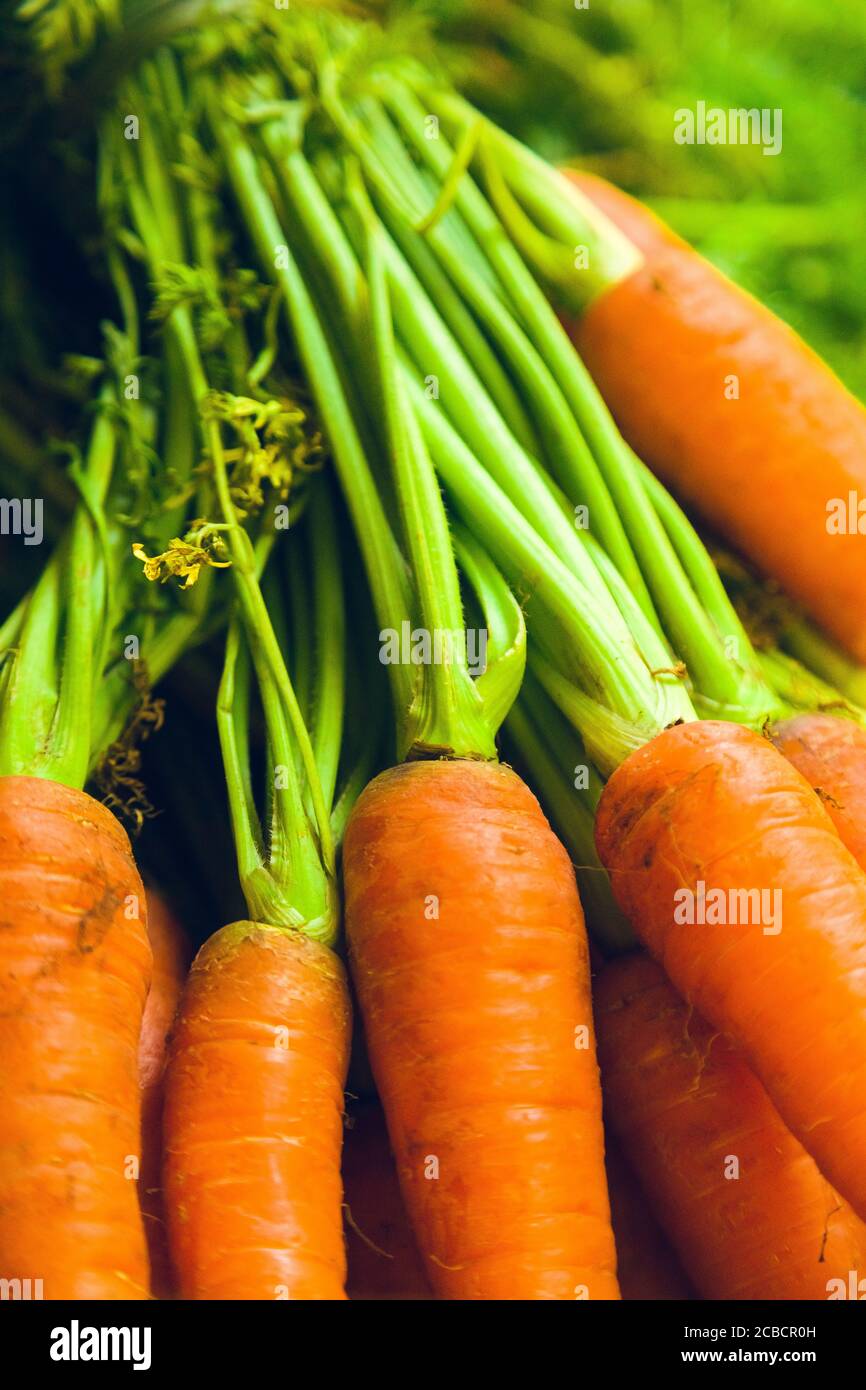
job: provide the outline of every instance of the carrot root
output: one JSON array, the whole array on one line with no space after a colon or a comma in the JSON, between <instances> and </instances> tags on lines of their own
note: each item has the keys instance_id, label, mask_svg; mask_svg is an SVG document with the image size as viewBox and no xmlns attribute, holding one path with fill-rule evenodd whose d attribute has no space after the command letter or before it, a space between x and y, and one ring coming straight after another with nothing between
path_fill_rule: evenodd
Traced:
<instances>
[{"instance_id":1,"label":"carrot root","mask_svg":"<svg viewBox=\"0 0 866 1390\"><path fill-rule=\"evenodd\" d=\"M610 1299L619 1297L603 1160L600 1092L592 1031L587 943L571 863L530 792L509 768L480 761L411 762L381 775L366 789L353 811L343 845L350 954L373 1068L384 1107L404 1197L431 1284L439 1296L453 1299Z\"/></svg>"},{"instance_id":2,"label":"carrot root","mask_svg":"<svg viewBox=\"0 0 866 1390\"><path fill-rule=\"evenodd\" d=\"M857 660L866 661L866 549L849 501L866 496L866 410L815 353L771 311L731 282L633 199L596 179L577 178L580 186L645 253L645 266L601 294L572 328L575 342L629 443L682 499L765 572L777 579Z\"/></svg>"},{"instance_id":3,"label":"carrot root","mask_svg":"<svg viewBox=\"0 0 866 1390\"><path fill-rule=\"evenodd\" d=\"M148 1261L136 1187L140 1158L140 1101L137 1066L139 1032L151 965L145 926L145 895L124 830L108 810L85 793L45 779L11 776L0 779L0 899L5 909L0 944L0 1115L0 1278L39 1279L44 1299L128 1300L148 1298Z\"/></svg>"},{"instance_id":4,"label":"carrot root","mask_svg":"<svg viewBox=\"0 0 866 1390\"><path fill-rule=\"evenodd\" d=\"M798 770L812 786L834 824L841 839L862 869L866 871L866 729L850 720L819 713L802 714L775 725L771 732L775 746Z\"/></svg>"},{"instance_id":5,"label":"carrot root","mask_svg":"<svg viewBox=\"0 0 866 1390\"><path fill-rule=\"evenodd\" d=\"M737 1041L786 1122L828 1178L862 1217L866 1214L866 1005L866 880L809 784L766 740L742 726L706 721L672 727L630 756L610 778L598 808L596 831L599 855L610 873L614 894L636 932L682 994L711 1023Z\"/></svg>"},{"instance_id":6,"label":"carrot root","mask_svg":"<svg viewBox=\"0 0 866 1390\"><path fill-rule=\"evenodd\" d=\"M866 1226L824 1178L812 1158L788 1130L766 1092L737 1049L681 1000L659 966L648 957L640 954L609 962L595 985L599 1046L608 1119L686 1268L703 1297L714 1300L827 1300L833 1279L848 1280L849 1270L866 1267Z\"/></svg>"},{"instance_id":7,"label":"carrot root","mask_svg":"<svg viewBox=\"0 0 866 1390\"><path fill-rule=\"evenodd\" d=\"M196 1299L343 1300L345 1268L340 1167L343 1100L351 1022L344 970L334 952L297 932L242 921L223 928L206 943L193 963L171 1042L164 1113L166 1202L171 1249L182 1297Z\"/></svg>"},{"instance_id":8,"label":"carrot root","mask_svg":"<svg viewBox=\"0 0 866 1390\"><path fill-rule=\"evenodd\" d=\"M142 1131L142 1154L139 1195L150 1259L151 1291L155 1298L170 1298L176 1290L169 1254L162 1185L162 1120L164 1093L164 1074L169 1036L192 956L190 940L162 895L150 886L147 890L148 934L153 954L152 980L143 1016L139 1052L139 1075L141 1090Z\"/></svg>"}]
</instances>

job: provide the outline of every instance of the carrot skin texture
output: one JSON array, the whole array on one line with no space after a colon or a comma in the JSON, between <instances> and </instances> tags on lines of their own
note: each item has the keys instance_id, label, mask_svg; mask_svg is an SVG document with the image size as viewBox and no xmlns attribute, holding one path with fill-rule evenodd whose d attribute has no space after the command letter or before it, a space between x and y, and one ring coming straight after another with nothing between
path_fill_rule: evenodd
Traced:
<instances>
[{"instance_id":1,"label":"carrot skin texture","mask_svg":"<svg viewBox=\"0 0 866 1390\"><path fill-rule=\"evenodd\" d=\"M427 761L405 764L374 779L356 804L346 832L343 854L349 955L406 1206L436 1295L450 1299L616 1299L615 1254L604 1171L600 1088L593 1044L587 944L572 866L530 791L509 768L482 761ZM576 1029L588 1029L589 1047L578 1048Z\"/></svg>"},{"instance_id":2,"label":"carrot skin texture","mask_svg":"<svg viewBox=\"0 0 866 1390\"><path fill-rule=\"evenodd\" d=\"M819 713L807 713L776 724L771 731L774 745L802 774L818 794L840 837L862 869L866 872L866 729L849 720Z\"/></svg>"},{"instance_id":3,"label":"carrot skin texture","mask_svg":"<svg viewBox=\"0 0 866 1390\"><path fill-rule=\"evenodd\" d=\"M827 366L790 328L752 297L731 282L637 203L609 186L599 197L599 180L578 178L578 185L642 248L647 258L644 267L599 295L580 319L569 324L575 343L630 445L681 498L764 571L775 577L858 661L866 661L866 547L856 530L841 534L828 532L828 502L866 495L866 411ZM734 380L740 395L730 399Z\"/></svg>"},{"instance_id":4,"label":"carrot skin texture","mask_svg":"<svg viewBox=\"0 0 866 1390\"><path fill-rule=\"evenodd\" d=\"M137 1067L139 1033L151 965L145 922L145 896L125 831L109 810L85 793L45 779L13 776L0 778L0 1056L0 1278L41 1278L45 1300L131 1300L148 1298L148 1260L135 1182L140 1145L140 1101Z\"/></svg>"},{"instance_id":5,"label":"carrot skin texture","mask_svg":"<svg viewBox=\"0 0 866 1390\"><path fill-rule=\"evenodd\" d=\"M155 888L146 889L148 934L153 955L152 979L143 1016L139 1050L139 1077L141 1089L142 1149L139 1195L150 1259L151 1291L154 1297L164 1299L174 1294L175 1282L169 1255L162 1185L162 1128L165 1067L169 1035L181 996L192 956L191 941L164 898Z\"/></svg>"},{"instance_id":6,"label":"carrot skin texture","mask_svg":"<svg viewBox=\"0 0 866 1390\"><path fill-rule=\"evenodd\" d=\"M862 1219L866 1211L866 878L839 838L830 819L804 777L764 738L741 726L712 720L671 727L631 755L610 778L599 804L595 831L600 857L610 873L615 897L641 940L688 1002L738 1043L787 1124ZM767 890L769 910L781 903L781 931L767 922L720 925L674 920L686 912L676 894L685 889L697 894L699 882L723 894L726 906L733 891Z\"/></svg>"},{"instance_id":7,"label":"carrot skin texture","mask_svg":"<svg viewBox=\"0 0 866 1390\"><path fill-rule=\"evenodd\" d=\"M786 1127L765 1090L731 1042L697 1015L676 992L659 965L641 953L608 963L595 985L596 1015L607 1116L701 1296L713 1300L827 1300L829 1279L842 1279L847 1286L849 1271L866 1266L866 1227L821 1174L815 1162ZM725 1176L732 1157L739 1161L739 1176Z\"/></svg>"},{"instance_id":8,"label":"carrot skin texture","mask_svg":"<svg viewBox=\"0 0 866 1390\"><path fill-rule=\"evenodd\" d=\"M340 1300L346 1297L340 1166L343 1102L352 1015L343 968L335 953L299 932L243 921L224 927L205 944L193 962L171 1041L166 1081L164 1181L171 1251L182 1298L201 1300Z\"/></svg>"}]
</instances>

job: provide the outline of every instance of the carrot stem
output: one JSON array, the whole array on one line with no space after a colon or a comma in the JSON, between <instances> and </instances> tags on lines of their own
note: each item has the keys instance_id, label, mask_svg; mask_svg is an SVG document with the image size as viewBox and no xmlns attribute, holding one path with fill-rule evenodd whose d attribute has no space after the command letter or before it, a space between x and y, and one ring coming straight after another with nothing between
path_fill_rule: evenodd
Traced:
<instances>
[{"instance_id":1,"label":"carrot stem","mask_svg":"<svg viewBox=\"0 0 866 1390\"><path fill-rule=\"evenodd\" d=\"M315 693L311 718L313 747L323 793L328 806L332 805L336 787L345 712L346 656L345 652L346 624L338 538L332 500L327 487L323 483L315 491L308 508L311 562L313 577L313 623L316 636L316 670Z\"/></svg>"},{"instance_id":2,"label":"carrot stem","mask_svg":"<svg viewBox=\"0 0 866 1390\"><path fill-rule=\"evenodd\" d=\"M420 685L410 718L412 742L408 751L445 750L456 756L495 757L494 730L486 723L482 702L467 670L463 612L456 564L435 471L420 430L405 394L405 385L398 364L388 287L383 231L356 168L350 169L350 196L364 228L373 341L377 357L386 436L399 499L402 523L417 588L420 614L425 631L433 641L446 640L449 649L443 662L421 665Z\"/></svg>"},{"instance_id":3,"label":"carrot stem","mask_svg":"<svg viewBox=\"0 0 866 1390\"><path fill-rule=\"evenodd\" d=\"M571 855L579 882L582 904L595 937L610 955L634 949L635 938L630 926L615 904L608 876L599 859L594 842L594 811L590 797L575 790L574 778L582 772L587 758L579 743L571 743L571 755L565 756L571 740L559 742L549 736L549 718L556 713L539 688L527 681L520 698L509 713L505 730L554 824L555 829ZM563 722L565 734L574 740L574 731ZM548 738L541 733L548 729Z\"/></svg>"},{"instance_id":4,"label":"carrot stem","mask_svg":"<svg viewBox=\"0 0 866 1390\"><path fill-rule=\"evenodd\" d=\"M610 730L607 720L603 728L593 719L593 707L608 703L622 721L645 734L637 735L638 743L675 720L695 717L688 697L676 675L655 676L639 652L634 636L598 575L593 589L585 588L549 548L467 448L459 434L416 386L415 395L419 416L438 469L466 525L483 534L487 550L516 587L530 594L530 627L538 643L552 661L564 663L569 671L568 683L579 680L587 686L591 697L581 705L584 735L592 746ZM670 669L670 655L647 623L643 635L653 637L657 645L650 647L649 659L656 658L658 667ZM620 738L616 747L598 755L606 762L620 754Z\"/></svg>"},{"instance_id":5,"label":"carrot stem","mask_svg":"<svg viewBox=\"0 0 866 1390\"><path fill-rule=\"evenodd\" d=\"M238 719L249 711L242 678L240 705L235 700L240 638L229 634L219 720L243 887L253 916L275 925L300 926L309 934L331 942L336 932L332 880L336 861L329 805L320 781L315 753L261 590L260 574L276 533L264 532L257 550L241 522L231 493L220 421L202 410L209 395L208 377L189 307L181 301L170 313L166 324L183 362L191 399L202 413L199 422L231 560L239 615L243 624L245 645L254 668L266 726L269 758L269 819L266 848L262 851L263 834L249 807L249 773L242 768L248 751L238 732ZM136 94L137 110L147 113L150 139L140 141L138 175L129 187L129 200L152 272L158 274L166 260L184 261L184 239L181 212L172 183L166 176L167 159L159 144L159 95L177 103L176 74L167 59L161 64L162 90L154 68L145 64L142 77L149 95ZM201 198L188 209L187 225L206 272L216 275L215 247L206 206ZM121 149L120 158L131 171L132 155Z\"/></svg>"},{"instance_id":6,"label":"carrot stem","mask_svg":"<svg viewBox=\"0 0 866 1390\"><path fill-rule=\"evenodd\" d=\"M317 401L363 553L380 624L398 629L410 610L410 591L397 544L385 515L335 360L309 291L278 220L253 155L212 102L208 116L224 158L234 193L241 207L261 261L282 290L289 323ZM411 686L408 669L395 663L390 669L398 711L407 709L411 700Z\"/></svg>"},{"instance_id":7,"label":"carrot stem","mask_svg":"<svg viewBox=\"0 0 866 1390\"><path fill-rule=\"evenodd\" d=\"M26 603L14 650L7 657L0 725L0 775L24 774L49 778L83 790L93 750L93 693L102 669L100 657L108 625L107 605L109 589L104 542L102 510L111 480L116 448L115 427L107 411L111 393L104 389L80 479L82 494L69 529Z\"/></svg>"},{"instance_id":8,"label":"carrot stem","mask_svg":"<svg viewBox=\"0 0 866 1390\"><path fill-rule=\"evenodd\" d=\"M653 616L653 606L643 578L608 491L567 400L550 367L550 358L541 350L543 342L519 298L512 295L511 307L502 295L514 290L495 257L504 255L506 272L514 272L516 264L525 269L505 236L503 228L467 175L457 195L459 211L474 242L484 249L488 266L501 280L499 287L476 275L453 234L454 214L432 229L426 239L444 269L499 346L531 401L548 456L569 461L569 482L575 501L587 505L593 527L615 559L647 614ZM389 99L389 110L422 156L440 176L448 171L448 150L438 148L444 141L426 141L423 136L423 109L408 92L405 100ZM404 148L401 172L405 184L418 177ZM526 298L528 274L517 286Z\"/></svg>"},{"instance_id":9,"label":"carrot stem","mask_svg":"<svg viewBox=\"0 0 866 1390\"><path fill-rule=\"evenodd\" d=\"M676 651L684 658L698 690L718 709L728 709L730 716L760 726L773 710L773 696L755 668L749 677L734 665L706 616L664 528L641 488L637 462L616 428L602 398L539 287L470 178L455 196L471 230L488 250L490 260L544 358L593 452L589 466L605 483ZM419 116L424 111L414 99L398 101L392 94L389 104L406 135L430 165L442 173L450 157L447 140L424 141ZM550 457L561 484L585 499L587 466L576 472L574 450L561 450ZM589 500L591 524L628 581L632 570L624 564L624 537L612 548L609 529L601 526Z\"/></svg>"}]
</instances>

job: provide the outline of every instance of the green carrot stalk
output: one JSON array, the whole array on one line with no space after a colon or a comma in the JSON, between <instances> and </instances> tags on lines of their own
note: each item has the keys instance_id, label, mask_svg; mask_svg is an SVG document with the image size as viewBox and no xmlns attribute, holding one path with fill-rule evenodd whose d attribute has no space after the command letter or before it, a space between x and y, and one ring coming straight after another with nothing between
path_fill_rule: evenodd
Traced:
<instances>
[{"instance_id":1,"label":"green carrot stalk","mask_svg":"<svg viewBox=\"0 0 866 1390\"><path fill-rule=\"evenodd\" d=\"M241 883L251 920L277 927L298 928L315 939L333 946L338 928L333 870L333 843L329 817L332 788L323 789L315 761L296 757L295 743L305 736L312 750L309 734L302 728L292 686L281 654L279 659L280 675L276 679L268 662L256 659L254 647L263 636L239 592L235 617L229 627L217 706L217 718ZM267 819L264 825L257 811L251 773L250 728L253 671L261 705L267 740L266 793ZM338 758L342 727L341 709L331 713L320 740L319 754L329 768ZM239 591L249 580L236 580ZM326 819L314 819L319 811Z\"/></svg>"},{"instance_id":2,"label":"green carrot stalk","mask_svg":"<svg viewBox=\"0 0 866 1390\"><path fill-rule=\"evenodd\" d=\"M368 99L352 115L343 104L334 80L326 87L325 104L343 136L362 160L394 227L403 221L403 245L411 238L406 221L413 217L448 275L517 366L517 320L509 316L506 303L481 280L469 276L450 230L458 210L478 247L484 246L502 293L512 299L514 315L532 328L534 341L542 343L553 370L552 390L563 392L559 408L548 392L546 413L572 420L573 435L561 435L551 456L568 491L588 501L590 520L627 582L637 573L633 554L614 516L605 483L611 488L673 646L707 708L758 725L781 709L754 662L746 669L730 656L725 639L708 618L667 532L639 484L639 465L618 435L597 392L531 276L493 214L467 176L459 154L452 155L446 140L425 140L423 109L394 79L376 80L391 114L410 143L447 186L456 166L458 175L449 188L456 207L420 219L414 211L421 203L422 186L406 156L399 165L393 135ZM403 315L403 333L421 370L425 353L443 369L445 410L458 413L455 423L510 495L530 496L530 515L549 543L565 519L530 474L532 466L482 390L470 393L482 406L478 412L464 405L469 397L454 382L471 378L472 369L392 246L389 263L396 302ZM641 576L633 588L650 620L658 622ZM593 456L585 451L577 420L593 445ZM399 191L394 187L395 168L403 175ZM503 431L498 438L490 419Z\"/></svg>"},{"instance_id":3,"label":"green carrot stalk","mask_svg":"<svg viewBox=\"0 0 866 1390\"><path fill-rule=\"evenodd\" d=\"M571 856L580 887L581 899L589 926L607 955L635 948L634 933L614 902L609 879L598 857L594 839L595 810L602 791L601 778L589 762L580 739L533 677L528 674L520 695L510 711L504 728L508 745L514 749Z\"/></svg>"},{"instance_id":4,"label":"green carrot stalk","mask_svg":"<svg viewBox=\"0 0 866 1390\"><path fill-rule=\"evenodd\" d=\"M227 166L228 176L263 265L268 268L283 294L285 306L307 377L313 387L321 418L331 443L336 464L362 549L374 601L381 622L385 616L398 621L409 609L409 588L392 529L387 521L334 356L298 266L290 250L252 153L243 142L239 131L221 117L215 98L207 113ZM398 709L409 705L408 672L402 667L392 667Z\"/></svg>"},{"instance_id":5,"label":"green carrot stalk","mask_svg":"<svg viewBox=\"0 0 866 1390\"><path fill-rule=\"evenodd\" d=\"M789 655L843 696L848 701L860 707L866 707L866 670L852 661L849 657L809 623L799 618L792 618L782 629L779 639L782 646Z\"/></svg>"},{"instance_id":6,"label":"green carrot stalk","mask_svg":"<svg viewBox=\"0 0 866 1390\"><path fill-rule=\"evenodd\" d=\"M503 545L496 551L499 562L518 576L538 570L542 582L550 587L548 575L551 568L546 547L533 555L531 541L515 568L515 556L511 554L515 535L520 536L525 528L521 517L511 508L507 508L507 521L503 521L502 498L496 489L492 487L487 502L487 511L494 523L498 522ZM563 547L573 564L575 553L581 557L580 571L594 582L597 593L595 601L615 629L622 632L622 651L633 652L633 639L624 627L606 589L599 582L595 567L585 559L571 528L563 524L564 520L560 506L551 500L550 490L545 487L538 494L543 500L542 505L563 538ZM561 587L557 613L567 622L580 621L573 615L584 613L592 604L566 597ZM657 650L653 652L655 666L671 672L672 659L668 651L659 643ZM636 712L654 704L659 696L643 694L636 705L629 705L630 711ZM445 427L432 408L428 412L430 419L422 420L422 428L434 430L434 419L441 434ZM645 665L639 662L633 667L637 680L647 679L651 690L654 683ZM466 469L461 466L454 469L455 486L465 485ZM615 668L604 667L608 679L616 682ZM453 431L449 442L459 450L460 438ZM469 456L468 467L478 476L477 462ZM536 482L535 471L530 469L527 474L531 484ZM561 645L557 634L550 639L555 649ZM679 710L687 712L690 707L687 701L680 703ZM560 577L560 569L554 560L553 567L555 576ZM563 589L568 590L569 580L562 575ZM670 718L675 719L679 714L671 708ZM477 497L467 504L472 508L477 501ZM470 510L466 517L474 519ZM413 391L416 383L410 382ZM278 149L275 144L268 148Z\"/></svg>"},{"instance_id":7,"label":"green carrot stalk","mask_svg":"<svg viewBox=\"0 0 866 1390\"><path fill-rule=\"evenodd\" d=\"M454 197L473 231L491 247L491 260L538 344L543 344L552 371L592 449L594 464L610 491L671 642L688 667L696 685L719 711L727 707L734 716L756 724L773 712L772 695L754 671L746 674L731 660L719 636L706 621L699 599L659 518L641 489L638 463L618 433L598 391L514 247L495 234L498 223L469 179ZM443 171L451 153L446 141L425 141L421 138L423 107L391 97L390 106L406 135L433 166ZM578 496L586 478L573 472L574 453L560 450L551 460L565 488ZM627 581L631 571L623 566L621 547L612 548L604 528L596 531ZM598 527L592 502L588 504L593 526Z\"/></svg>"},{"instance_id":8,"label":"green carrot stalk","mask_svg":"<svg viewBox=\"0 0 866 1390\"><path fill-rule=\"evenodd\" d=\"M0 723L0 775L40 775L79 789L84 787L94 750L92 728L93 697L104 664L105 646L111 627L109 557L105 550L105 508L115 461L117 440L108 411L109 395L104 391L80 479L82 497L68 531L25 605L14 650L7 655Z\"/></svg>"},{"instance_id":9,"label":"green carrot stalk","mask_svg":"<svg viewBox=\"0 0 866 1390\"><path fill-rule=\"evenodd\" d=\"M533 404L535 418L549 456L568 461L574 498L587 506L594 527L603 539L648 615L653 610L646 587L607 490L556 375L543 351L532 321L527 318L522 304L516 303L510 308L498 292L475 274L471 263L464 256L461 243L451 234L451 212L428 232L426 239L445 270L499 346ZM479 247L487 248L490 270L500 273L491 252L503 242L503 229L480 195L470 205L478 214L474 222L467 216L468 229ZM448 156L425 148L439 143L423 139L423 109L406 111L402 102L393 102L393 109L408 137L412 139L423 156L434 163L439 176L447 176ZM397 216L406 197L394 197L392 174L375 185L386 197ZM369 156L374 142L355 143L355 149L375 177L379 164ZM411 186L412 164L405 153L401 187ZM411 215L414 225L419 220L414 211L421 204L417 191ZM336 114L347 134L353 131L337 108ZM454 194L461 212L465 210L462 190Z\"/></svg>"},{"instance_id":10,"label":"green carrot stalk","mask_svg":"<svg viewBox=\"0 0 866 1390\"><path fill-rule=\"evenodd\" d=\"M379 365L383 417L396 484L403 527L416 584L420 617L427 632L455 639L464 629L458 574L435 471L415 415L408 406L396 348L388 288L384 234L357 174L353 182L353 201L363 223L367 246L367 273L374 344ZM493 737L482 713L482 702L467 670L465 646L457 639L449 658L439 668L426 666L415 701L415 746L428 750L442 749L458 756L495 756Z\"/></svg>"},{"instance_id":11,"label":"green carrot stalk","mask_svg":"<svg viewBox=\"0 0 866 1390\"><path fill-rule=\"evenodd\" d=\"M424 110L403 78L378 72L347 96L337 62L329 55L317 60L318 96L343 145L359 159L378 216L376 242L382 268L376 303L388 305L378 316L378 357L397 351L411 404L440 475L468 526L476 526L483 505L485 543L515 585L534 584L540 557L557 620L535 594L532 608L542 676L564 700L564 681L577 688L567 707L590 721L601 690L613 694L601 741L612 738L618 746L603 753L591 733L589 742L606 768L616 763L630 718L645 722L651 709L690 718L691 704L675 690L685 676L701 710L759 725L785 708L707 577L696 538L671 533L643 487L641 466L620 439L594 387L513 240L515 201L506 184L519 181L525 206L527 181L548 187L551 177L518 148L471 124L463 105L459 144L424 138ZM304 154L310 105L286 117L275 107L260 114L255 132L271 168L265 174L242 146L237 127L220 142L248 183L255 177L273 214L259 255L275 254L280 228L267 186L277 186L299 222L304 249L329 301L343 330L364 331L363 275L371 285L363 217L340 185L339 160L330 152L318 161L322 176ZM589 664L576 679L562 652L553 658L556 622L594 605L619 645L613 664L597 635L589 642ZM523 535L502 500L518 504L535 537L515 555L503 532L502 515ZM441 406L422 400L405 355L408 349L421 376L435 367ZM405 458L411 432L394 430L404 413L386 407L392 454ZM565 509L574 497L589 511L591 535L576 538ZM506 392L482 345L492 340L519 391ZM500 217L467 173L476 148ZM559 570L546 564L550 552L574 572L584 591L579 606ZM581 210L563 186L558 214L576 228ZM359 391L369 399L369 378L343 366L337 370L356 383L353 415ZM542 460L527 451L525 420L542 441ZM389 501L394 482L399 513L400 468L378 491ZM442 315L432 302L427 285L447 288ZM497 486L480 485L479 461ZM743 642L743 654L733 651L732 636ZM443 113L454 128L455 106ZM636 633L642 657L633 660ZM416 463L410 476L426 476Z\"/></svg>"}]
</instances>

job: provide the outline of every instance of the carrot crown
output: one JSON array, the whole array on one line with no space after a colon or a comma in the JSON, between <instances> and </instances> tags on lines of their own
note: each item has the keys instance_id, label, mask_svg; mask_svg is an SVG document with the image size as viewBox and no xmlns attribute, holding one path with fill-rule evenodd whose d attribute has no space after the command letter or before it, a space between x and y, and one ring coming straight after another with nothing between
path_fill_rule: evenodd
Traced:
<instances>
[{"instance_id":1,"label":"carrot crown","mask_svg":"<svg viewBox=\"0 0 866 1390\"><path fill-rule=\"evenodd\" d=\"M472 219L464 226L462 203L468 176L452 167L424 172L411 157L395 122L415 117L411 90L391 111L365 84L361 100L347 99L344 69L353 63L351 26L334 36L325 20L312 27L301 18L280 26L281 64L298 96L288 101L274 98L286 83L271 72L258 82L241 73L206 100L207 119L259 258L281 291L302 365L314 391L366 564L383 641L397 649L387 660L395 697L400 755L494 756L494 732L519 687L524 649L522 612L507 589L528 590L538 663L565 660L565 682L581 681L592 739L612 765L661 726L693 714L628 538L559 380L530 340L543 296L510 243L494 261L490 250L503 242L503 227L474 186L468 187ZM458 566L436 479L436 470L467 530L483 542L486 564L461 546L466 591L484 615L485 629L502 633L482 678L473 680L459 639L439 661L430 649L465 632ZM546 451L563 448L577 460L599 532L617 561L607 561L604 546L577 531L565 502L538 462Z\"/></svg>"},{"instance_id":2,"label":"carrot crown","mask_svg":"<svg viewBox=\"0 0 866 1390\"><path fill-rule=\"evenodd\" d=\"M0 628L0 775L43 776L80 789L91 779L108 803L138 825L151 809L138 774L138 745L162 720L162 706L150 694L152 685L178 657L199 625L200 616L173 593L143 601L131 544L138 527L137 512L143 505L159 511L167 480L158 468L143 478L140 469L145 441L123 394L123 382L138 381L139 362L131 338L110 325L105 327L107 351L88 444L83 458L74 453L69 475L80 497L69 522L35 585Z\"/></svg>"},{"instance_id":3,"label":"carrot crown","mask_svg":"<svg viewBox=\"0 0 866 1390\"><path fill-rule=\"evenodd\" d=\"M251 919L273 926L297 928L330 945L336 939L335 842L330 819L341 743L345 688L344 643L345 622L333 516L325 489L318 488L310 502L313 555L314 609L318 618L315 720L311 735L283 654L289 643L279 576L271 570L266 602L259 580L260 566L269 546L260 544L257 556L245 531L233 523L228 535L233 548L236 606L229 628L218 698L217 715L240 878ZM254 675L265 732L265 811L260 815L254 794L250 740Z\"/></svg>"},{"instance_id":4,"label":"carrot crown","mask_svg":"<svg viewBox=\"0 0 866 1390\"><path fill-rule=\"evenodd\" d=\"M294 339L317 400L366 565L379 624L382 661L388 666L396 706L399 755L495 756L494 733L519 685L525 657L525 638L521 611L490 563L465 544L470 588L491 617L483 632L496 628L480 678L472 679L456 560L433 466L415 416L407 404L405 383L395 340L381 224L375 216L357 167L348 165L349 214L358 252L336 218L297 142L302 128L297 109L261 125L261 142L274 164L265 172L234 121L225 118L214 99L208 115L233 186L263 263L269 265L282 291ZM335 330L311 292L311 279L304 275L279 220L267 177L315 231L316 245L339 318ZM371 356L360 361L336 345L357 339L369 346ZM381 431L357 406L364 391L373 399ZM375 470L370 456L378 451L388 459L388 470Z\"/></svg>"},{"instance_id":5,"label":"carrot crown","mask_svg":"<svg viewBox=\"0 0 866 1390\"><path fill-rule=\"evenodd\" d=\"M111 390L104 390L79 479L82 497L71 524L36 585L5 625L2 702L0 706L0 774L23 774L48 777L82 789L88 773L94 750L93 707L96 686L107 659L107 646L113 631L117 593L111 589L109 566L118 559L107 542L106 505L119 442L109 413Z\"/></svg>"}]
</instances>

